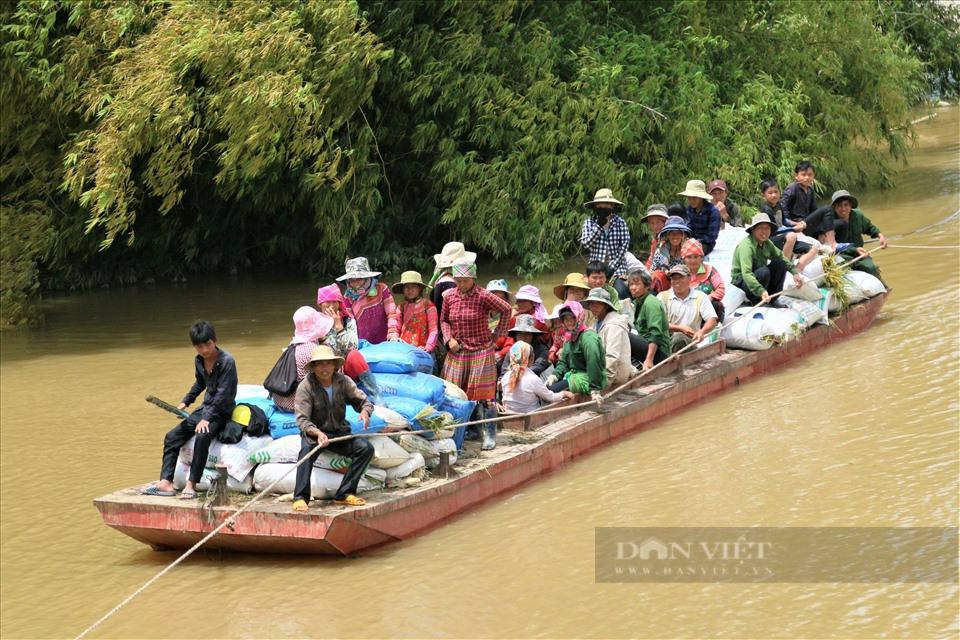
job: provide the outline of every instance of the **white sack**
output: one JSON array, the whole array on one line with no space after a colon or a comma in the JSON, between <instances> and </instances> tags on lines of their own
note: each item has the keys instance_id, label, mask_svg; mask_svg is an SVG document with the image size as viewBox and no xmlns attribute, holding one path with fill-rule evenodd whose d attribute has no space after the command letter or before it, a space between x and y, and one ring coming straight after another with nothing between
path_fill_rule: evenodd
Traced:
<instances>
[{"instance_id":1,"label":"white sack","mask_svg":"<svg viewBox=\"0 0 960 640\"><path fill-rule=\"evenodd\" d=\"M253 474L254 488L258 491L264 490L273 482L288 472L291 472L271 490L271 494L290 494L295 491L296 471L293 464L285 464L267 463L258 465ZM311 494L313 499L332 499L345 476L334 471L313 467L311 477ZM361 478L358 489L360 491L366 491L375 488L366 478Z\"/></svg>"},{"instance_id":2,"label":"white sack","mask_svg":"<svg viewBox=\"0 0 960 640\"><path fill-rule=\"evenodd\" d=\"M415 453L412 457L400 465L391 468L386 471L386 483L392 483L398 480L406 478L412 474L416 470L425 467L425 462L424 458L420 453Z\"/></svg>"},{"instance_id":3,"label":"white sack","mask_svg":"<svg viewBox=\"0 0 960 640\"><path fill-rule=\"evenodd\" d=\"M243 481L238 481L228 474L227 479L227 491L249 494L253 489L253 475L249 473ZM189 478L190 464L177 461L173 481L174 486L177 490L181 490L185 487L187 479ZM196 487L197 493L209 491L210 486L210 478L218 476L216 468L205 468Z\"/></svg>"},{"instance_id":4,"label":"white sack","mask_svg":"<svg viewBox=\"0 0 960 640\"><path fill-rule=\"evenodd\" d=\"M377 436L368 439L374 445L375 451L374 456L370 464L375 467L383 469L388 469L401 464L411 457L409 453L387 436Z\"/></svg>"}]
</instances>

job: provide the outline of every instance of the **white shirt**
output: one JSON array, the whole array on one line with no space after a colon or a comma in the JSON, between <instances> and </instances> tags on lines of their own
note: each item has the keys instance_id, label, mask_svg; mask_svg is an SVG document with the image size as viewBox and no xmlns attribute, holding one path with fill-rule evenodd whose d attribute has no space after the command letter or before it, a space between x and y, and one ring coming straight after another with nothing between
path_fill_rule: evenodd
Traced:
<instances>
[{"instance_id":1,"label":"white shirt","mask_svg":"<svg viewBox=\"0 0 960 640\"><path fill-rule=\"evenodd\" d=\"M658 298L666 307L669 323L689 327L696 332L701 328L705 319L718 318L708 296L701 291L691 287L687 296L681 299L676 294L673 288L658 294Z\"/></svg>"},{"instance_id":2,"label":"white shirt","mask_svg":"<svg viewBox=\"0 0 960 640\"><path fill-rule=\"evenodd\" d=\"M510 413L528 413L540 409L540 398L549 403L557 402L565 398L561 392L554 393L549 390L539 376L527 367L524 371L519 382L511 391L507 392L507 383L512 372L507 367L501 378L502 397L504 409Z\"/></svg>"}]
</instances>

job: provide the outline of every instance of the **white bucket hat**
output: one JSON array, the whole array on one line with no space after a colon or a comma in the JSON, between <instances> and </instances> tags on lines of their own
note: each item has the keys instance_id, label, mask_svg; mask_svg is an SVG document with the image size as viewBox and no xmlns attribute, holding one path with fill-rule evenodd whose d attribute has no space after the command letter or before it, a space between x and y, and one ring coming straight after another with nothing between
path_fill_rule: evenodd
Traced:
<instances>
[{"instance_id":1,"label":"white bucket hat","mask_svg":"<svg viewBox=\"0 0 960 640\"><path fill-rule=\"evenodd\" d=\"M695 197L710 201L713 197L710 193L706 191L706 186L703 180L691 180L687 182L685 190L679 193L680 196Z\"/></svg>"},{"instance_id":2,"label":"white bucket hat","mask_svg":"<svg viewBox=\"0 0 960 640\"><path fill-rule=\"evenodd\" d=\"M476 263L477 253L466 251L464 245L459 242L448 242L443 248L440 254L434 254L436 268L447 268L458 262L465 262Z\"/></svg>"}]
</instances>

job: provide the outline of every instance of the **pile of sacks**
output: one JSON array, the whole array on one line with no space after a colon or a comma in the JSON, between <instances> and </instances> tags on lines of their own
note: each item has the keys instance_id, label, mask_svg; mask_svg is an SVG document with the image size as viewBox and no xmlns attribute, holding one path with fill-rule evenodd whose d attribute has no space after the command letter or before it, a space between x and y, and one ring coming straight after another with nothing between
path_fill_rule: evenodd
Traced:
<instances>
[{"instance_id":1,"label":"pile of sacks","mask_svg":"<svg viewBox=\"0 0 960 640\"><path fill-rule=\"evenodd\" d=\"M722 301L726 316L724 324L737 317L749 313L749 317L722 329L718 336L726 341L728 347L749 350L765 350L776 344L781 344L797 338L805 329L815 324L828 322L828 314L841 311L840 304L830 289L823 287L823 265L820 256L813 260L801 273L806 279L802 287L797 288L790 273L786 277L782 295L778 298L786 308L761 307L756 309L746 301L746 294L731 283L732 258L734 249L748 234L741 228L727 227L721 231L715 248L708 257L709 263L720 272L725 284L725 295ZM851 304L884 293L885 287L879 279L864 272L849 270L844 274L844 289ZM800 239L815 246L821 246L815 239L800 235Z\"/></svg>"},{"instance_id":2,"label":"pile of sacks","mask_svg":"<svg viewBox=\"0 0 960 640\"><path fill-rule=\"evenodd\" d=\"M455 463L463 438L463 429L455 426L470 419L475 406L458 387L432 375L433 357L420 349L397 341L376 345L363 345L361 351L375 375L384 397L383 404L375 405L366 434L407 429L415 432L369 438L375 449L374 458L364 473L359 487L361 491L386 487L411 486L419 482L425 470L439 466L441 452L449 452L451 463ZM247 493L264 489L282 477L271 493L284 494L294 492L295 471L291 471L300 450L300 437L294 414L277 411L265 388L258 385L238 385L237 402L255 405L264 411L270 423L270 436L255 437L245 434L237 444L212 443L206 465L210 473L204 473L197 489L205 492L219 462L227 466L229 491ZM312 494L316 499L332 498L351 459L324 451L314 466L312 477ZM194 443L193 437L181 450L175 472L174 485L181 490L188 477ZM364 432L358 413L348 406L346 416L353 433ZM425 427L424 422L436 427L439 419L445 426L437 430Z\"/></svg>"}]
</instances>

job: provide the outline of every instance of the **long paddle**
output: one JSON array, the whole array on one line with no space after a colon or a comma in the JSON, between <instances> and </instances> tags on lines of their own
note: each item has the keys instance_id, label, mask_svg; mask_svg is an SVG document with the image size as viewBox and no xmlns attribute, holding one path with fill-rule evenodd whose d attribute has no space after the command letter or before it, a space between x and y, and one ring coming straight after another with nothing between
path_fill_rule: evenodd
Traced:
<instances>
[{"instance_id":1,"label":"long paddle","mask_svg":"<svg viewBox=\"0 0 960 640\"><path fill-rule=\"evenodd\" d=\"M151 395L146 395L145 400L155 405L164 410L174 414L182 418L190 417L188 413L179 409L175 406L157 398Z\"/></svg>"}]
</instances>

